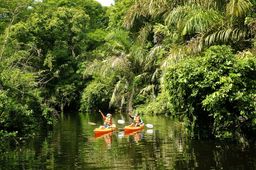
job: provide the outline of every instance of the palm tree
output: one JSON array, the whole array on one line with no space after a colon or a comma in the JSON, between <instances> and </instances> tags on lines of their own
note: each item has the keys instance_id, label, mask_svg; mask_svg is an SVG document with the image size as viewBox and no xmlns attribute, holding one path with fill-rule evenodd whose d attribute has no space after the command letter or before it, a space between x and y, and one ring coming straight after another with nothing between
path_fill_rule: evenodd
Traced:
<instances>
[{"instance_id":1,"label":"palm tree","mask_svg":"<svg viewBox=\"0 0 256 170\"><path fill-rule=\"evenodd\" d=\"M118 29L109 33L106 38L106 42L102 48L104 49L99 49L99 53L96 55L100 56L100 53L105 52L103 55L108 57L103 57L99 59L95 59L91 62L87 64L85 71L84 69L84 74L91 74L96 81L100 81L104 84L109 84L106 86L113 87L108 90L111 91L111 96L109 104L109 107L114 106L118 107L123 108L128 99L132 94L130 91L130 87L134 76L132 71L130 71L131 64L128 58L131 47L133 43L128 34L128 32L120 29Z\"/></svg>"},{"instance_id":2,"label":"palm tree","mask_svg":"<svg viewBox=\"0 0 256 170\"><path fill-rule=\"evenodd\" d=\"M241 41L243 42L247 40L250 35L248 28L244 23L247 14L251 12L253 6L250 0L230 0L226 5L226 10L224 15L223 15L225 19L219 27L216 27L210 31L205 34L205 38L204 40L207 45L215 44L217 42L228 43L229 41L233 42L237 42Z\"/></svg>"},{"instance_id":3,"label":"palm tree","mask_svg":"<svg viewBox=\"0 0 256 170\"><path fill-rule=\"evenodd\" d=\"M89 64L87 70L91 68L91 73L104 79L108 76L109 81L106 83L111 83L111 96L109 106L117 106L123 109L132 110L134 99L139 95L149 95L154 98L155 91L158 87L160 74L160 65L164 68L169 62L170 57L175 62L189 54L201 52L204 48L213 44L222 43L230 43L231 39L235 44L239 44L239 40L246 40L248 33L247 26L243 24L246 14L250 12L252 6L250 0L191 0L187 1L181 0L143 0L139 1L135 1L127 13L124 20L124 26L130 30L130 34L126 31L119 29L112 31L106 38L106 42L103 48L106 52L103 54L106 56ZM150 39L152 35L154 33L154 39Z\"/></svg>"},{"instance_id":4,"label":"palm tree","mask_svg":"<svg viewBox=\"0 0 256 170\"><path fill-rule=\"evenodd\" d=\"M127 13L124 24L128 30L139 25L139 35L150 35L153 31L156 24L160 23L167 26L170 31L170 35L164 38L172 39L175 35L177 41L174 43L180 43L187 46L186 48L189 48L188 52L198 52L202 51L203 47L219 43L238 43L247 39L250 35L248 28L244 23L246 15L252 11L253 3L249 0L191 0L187 1L179 0L174 0L170 1L164 0L159 0L155 1L149 0L143 0L139 1L136 1ZM194 50L196 46L198 50ZM143 23L140 23L142 19Z\"/></svg>"},{"instance_id":5,"label":"palm tree","mask_svg":"<svg viewBox=\"0 0 256 170\"><path fill-rule=\"evenodd\" d=\"M159 53L159 48L155 48L150 51L141 46L137 43L132 41L127 31L121 30L115 30L106 37L106 43L104 47L107 52L105 55L107 56L100 61L95 59L92 63L89 63L87 68L85 71L87 74L90 73L96 76L100 76L99 81L103 82L107 79L111 77L111 80L104 83L110 83L113 88L109 90L112 92L110 100L109 107L113 106L131 111L133 107L134 98L139 94L144 95L153 95L155 86L154 87L152 82L156 80L155 79L157 74L156 67L156 63L157 57L156 53Z\"/></svg>"}]
</instances>

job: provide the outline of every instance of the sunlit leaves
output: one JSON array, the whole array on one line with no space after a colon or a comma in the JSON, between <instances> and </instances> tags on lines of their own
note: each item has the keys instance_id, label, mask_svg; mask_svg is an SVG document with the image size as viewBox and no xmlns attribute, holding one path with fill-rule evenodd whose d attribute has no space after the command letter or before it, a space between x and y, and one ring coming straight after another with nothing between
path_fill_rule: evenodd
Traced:
<instances>
[{"instance_id":1,"label":"sunlit leaves","mask_svg":"<svg viewBox=\"0 0 256 170\"><path fill-rule=\"evenodd\" d=\"M193 5L191 6L181 6L176 8L172 11L170 13L167 17L165 21L167 25L172 26L176 26L176 27L180 32L183 35L196 33L205 32L209 29L214 25L222 20L222 16L217 12L213 10L206 10L198 6Z\"/></svg>"},{"instance_id":2,"label":"sunlit leaves","mask_svg":"<svg viewBox=\"0 0 256 170\"><path fill-rule=\"evenodd\" d=\"M104 105L108 104L105 107L108 107L109 99L109 95L110 95L108 91L109 87L105 84L102 83L98 81L93 81L89 83L82 93L81 104L80 110L85 112L96 108L99 106L97 105L101 105L102 108L104 108ZM106 100L108 101L105 101Z\"/></svg>"},{"instance_id":3,"label":"sunlit leaves","mask_svg":"<svg viewBox=\"0 0 256 170\"><path fill-rule=\"evenodd\" d=\"M29 129L40 122L48 124L52 124L57 110L63 111L65 107L71 107L70 103L79 103L79 99L80 87L85 83L79 80L80 75L77 71L79 62L84 61L88 51L95 49L98 45L104 41L105 36L102 28L106 26L105 10L96 2L91 0L71 2L66 0L59 1L53 0L48 0L34 3L34 1L27 0L17 1L16 0L10 1L8 0L0 3L0 17L4 17L4 23L2 19L0 31L2 34L2 26L5 26L5 34L0 36L1 41L0 66L0 89L6 97L1 99L0 105L2 106L0 115L4 112L5 118L0 117L0 129L6 129L10 132L16 130L20 136L23 132L30 133ZM5 105L2 99L9 103ZM72 105L73 109L79 106ZM93 30L97 27L97 31Z\"/></svg>"},{"instance_id":4,"label":"sunlit leaves","mask_svg":"<svg viewBox=\"0 0 256 170\"><path fill-rule=\"evenodd\" d=\"M1 0L0 3L0 16L1 20L0 25L0 33L2 33L6 27L18 22L20 20L24 20L29 13L31 12L28 8L31 4L32 6L32 0Z\"/></svg>"},{"instance_id":5,"label":"sunlit leaves","mask_svg":"<svg viewBox=\"0 0 256 170\"><path fill-rule=\"evenodd\" d=\"M227 5L226 10L228 15L238 17L245 15L248 11L250 11L252 7L252 2L251 4L250 0L230 0L228 4Z\"/></svg>"},{"instance_id":6,"label":"sunlit leaves","mask_svg":"<svg viewBox=\"0 0 256 170\"><path fill-rule=\"evenodd\" d=\"M136 1L130 8L127 12L127 13L124 19L124 24L126 28L132 28L134 24L135 26L135 21L141 17L150 17L148 16L156 17L169 9L169 5L167 0L139 0L141 1Z\"/></svg>"},{"instance_id":7,"label":"sunlit leaves","mask_svg":"<svg viewBox=\"0 0 256 170\"><path fill-rule=\"evenodd\" d=\"M4 87L6 84L6 86L14 88L17 90L21 90L21 91L23 94L22 89L25 88L29 88L36 87L37 83L35 81L36 77L35 74L23 71L17 68L13 68L11 69L7 69L2 71L0 75L1 75L1 80L2 80Z\"/></svg>"},{"instance_id":8,"label":"sunlit leaves","mask_svg":"<svg viewBox=\"0 0 256 170\"><path fill-rule=\"evenodd\" d=\"M124 53L129 53L129 50L132 44L132 41L130 37L129 36L129 32L125 31L121 29L115 29L106 36L107 45L109 49L110 50L115 53L118 54L119 52L119 54L123 52Z\"/></svg>"},{"instance_id":9,"label":"sunlit leaves","mask_svg":"<svg viewBox=\"0 0 256 170\"><path fill-rule=\"evenodd\" d=\"M256 128L252 123L252 121L255 117L254 113L256 109L254 100L255 86L256 61L254 56L246 55L248 57L237 58L229 47L225 46L213 46L200 58L192 59L194 60L188 59L179 63L179 64L170 66L168 70L165 74L165 87L169 93L169 97L171 104L170 108L173 113L185 115L193 121L192 117L196 116L198 120L202 120L203 116L205 122L210 123L213 125L208 127L216 137L232 137L237 132L248 133L245 127L250 128ZM199 126L205 126L201 121L197 122ZM200 114L207 114L208 119ZM245 129L234 128L237 127L242 128L242 125ZM246 120L246 124L242 123Z\"/></svg>"},{"instance_id":10,"label":"sunlit leaves","mask_svg":"<svg viewBox=\"0 0 256 170\"><path fill-rule=\"evenodd\" d=\"M107 15L109 18L109 27L114 29L119 28L121 28L123 26L124 18L126 14L128 9L132 6L135 1L136 0L124 0L120 1L116 1L114 6L111 6L107 11Z\"/></svg>"},{"instance_id":11,"label":"sunlit leaves","mask_svg":"<svg viewBox=\"0 0 256 170\"><path fill-rule=\"evenodd\" d=\"M228 29L223 29L215 32L206 36L205 40L205 44L210 45L211 45L218 42L224 42L228 43L230 41L238 41L246 38L247 34L247 32L246 30L238 29L226 28Z\"/></svg>"}]
</instances>

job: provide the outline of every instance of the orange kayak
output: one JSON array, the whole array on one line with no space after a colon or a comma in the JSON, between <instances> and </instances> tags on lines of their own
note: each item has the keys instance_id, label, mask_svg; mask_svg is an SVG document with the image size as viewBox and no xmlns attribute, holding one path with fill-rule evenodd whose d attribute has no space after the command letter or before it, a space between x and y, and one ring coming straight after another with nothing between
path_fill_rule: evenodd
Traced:
<instances>
[{"instance_id":1,"label":"orange kayak","mask_svg":"<svg viewBox=\"0 0 256 170\"><path fill-rule=\"evenodd\" d=\"M124 131L127 133L136 132L134 131L142 130L144 128L144 124L143 124L139 126L134 127L136 126L130 126L132 125L126 126L124 127Z\"/></svg>"},{"instance_id":2,"label":"orange kayak","mask_svg":"<svg viewBox=\"0 0 256 170\"><path fill-rule=\"evenodd\" d=\"M107 136L112 136L113 132L112 130L111 132L101 133L95 133L94 136L95 138L99 138Z\"/></svg>"},{"instance_id":3,"label":"orange kayak","mask_svg":"<svg viewBox=\"0 0 256 170\"><path fill-rule=\"evenodd\" d=\"M106 128L102 126L98 127L100 128L95 128L94 131L95 134L104 134L115 131L116 129L115 123L114 125L113 123L112 127Z\"/></svg>"}]
</instances>

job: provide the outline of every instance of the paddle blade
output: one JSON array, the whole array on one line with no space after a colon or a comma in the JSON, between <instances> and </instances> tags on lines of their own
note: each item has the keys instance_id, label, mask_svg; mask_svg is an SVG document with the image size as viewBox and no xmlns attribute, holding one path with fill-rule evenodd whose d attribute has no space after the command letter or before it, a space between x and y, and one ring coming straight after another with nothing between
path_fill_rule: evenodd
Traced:
<instances>
[{"instance_id":1,"label":"paddle blade","mask_svg":"<svg viewBox=\"0 0 256 170\"><path fill-rule=\"evenodd\" d=\"M146 127L149 128L153 128L153 125L151 124L146 124Z\"/></svg>"},{"instance_id":2,"label":"paddle blade","mask_svg":"<svg viewBox=\"0 0 256 170\"><path fill-rule=\"evenodd\" d=\"M96 125L96 123L92 122L88 122L89 125Z\"/></svg>"},{"instance_id":3,"label":"paddle blade","mask_svg":"<svg viewBox=\"0 0 256 170\"><path fill-rule=\"evenodd\" d=\"M120 131L122 132L118 132L118 138L123 138L124 136L124 131Z\"/></svg>"},{"instance_id":4,"label":"paddle blade","mask_svg":"<svg viewBox=\"0 0 256 170\"><path fill-rule=\"evenodd\" d=\"M118 124L124 124L126 122L123 120L118 120L118 122L117 120Z\"/></svg>"},{"instance_id":5,"label":"paddle blade","mask_svg":"<svg viewBox=\"0 0 256 170\"><path fill-rule=\"evenodd\" d=\"M146 132L148 134L153 134L154 130L152 129L147 129Z\"/></svg>"}]
</instances>

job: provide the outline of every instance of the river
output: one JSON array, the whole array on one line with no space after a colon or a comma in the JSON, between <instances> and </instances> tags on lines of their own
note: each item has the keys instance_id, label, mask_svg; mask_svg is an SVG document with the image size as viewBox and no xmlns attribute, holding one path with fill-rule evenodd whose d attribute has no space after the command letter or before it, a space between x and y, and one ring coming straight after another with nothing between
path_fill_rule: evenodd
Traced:
<instances>
[{"instance_id":1,"label":"river","mask_svg":"<svg viewBox=\"0 0 256 170\"><path fill-rule=\"evenodd\" d=\"M95 137L93 130L102 123L100 115L80 114L70 114L64 116L56 125L53 130L46 133L43 133L27 144L13 149L0 155L0 169L8 170L17 169L58 169L62 170L73 169L115 169L119 170L142 169L154 170L175 169L188 169L217 170L221 169L244 170L256 169L256 149L249 148L245 148L237 144L228 142L197 140L191 140L187 131L182 123L169 118L156 116L152 117L148 116L143 116L144 123L154 124L152 129L146 128L139 132L128 135L124 134L123 129L124 125L118 125L118 131L99 137ZM113 117L115 121L122 118L125 119L126 124L130 123L126 115L117 114Z\"/></svg>"}]
</instances>

